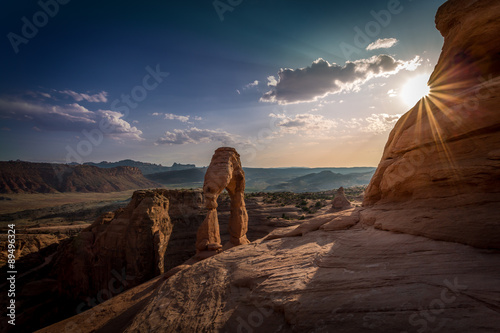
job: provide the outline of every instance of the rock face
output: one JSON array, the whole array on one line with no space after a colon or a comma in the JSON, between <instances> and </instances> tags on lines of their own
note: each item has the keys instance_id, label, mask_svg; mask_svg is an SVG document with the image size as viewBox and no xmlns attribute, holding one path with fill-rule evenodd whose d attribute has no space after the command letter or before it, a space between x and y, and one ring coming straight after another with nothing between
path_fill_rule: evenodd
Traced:
<instances>
[{"instance_id":1,"label":"rock face","mask_svg":"<svg viewBox=\"0 0 500 333\"><path fill-rule=\"evenodd\" d=\"M205 198L205 206L208 210L207 216L198 230L196 246L197 250L201 256L216 253L222 248L220 237L219 226L217 212L217 199L224 189L227 189L231 202L231 213L229 221L229 227L230 241L223 247L226 249L235 246L249 243L246 234L248 230L248 217L244 200L245 178L244 172L242 168L239 155L234 148L227 147L223 147L216 150L205 175L203 190Z\"/></svg>"},{"instance_id":2,"label":"rock face","mask_svg":"<svg viewBox=\"0 0 500 333\"><path fill-rule=\"evenodd\" d=\"M108 290L106 294L114 292L110 288L110 282L122 277L125 288L129 288L144 282L164 271L164 255L172 230L172 224L168 213L169 207L169 199L157 191L136 191L127 207L116 211L104 214L91 225L80 233L56 258L57 276L60 283L60 293L65 294L69 297L82 297L96 294L102 290Z\"/></svg>"},{"instance_id":3,"label":"rock face","mask_svg":"<svg viewBox=\"0 0 500 333\"><path fill-rule=\"evenodd\" d=\"M95 295L102 290L110 290L110 280L123 279L124 290L144 282L165 271L180 264L194 254L192 246L194 232L201 222L203 211L203 197L201 191L158 190L151 191L135 191L127 207L104 214L56 254L55 275L60 282L60 292L72 298L84 299L90 295Z\"/></svg>"},{"instance_id":4,"label":"rock face","mask_svg":"<svg viewBox=\"0 0 500 333\"><path fill-rule=\"evenodd\" d=\"M332 208L337 209L346 209L351 207L351 203L350 202L345 195L345 191L343 187L341 187L336 191L334 199L332 201Z\"/></svg>"},{"instance_id":5,"label":"rock face","mask_svg":"<svg viewBox=\"0 0 500 333\"><path fill-rule=\"evenodd\" d=\"M366 192L364 206L370 208L362 213L363 221L381 229L420 235L440 240L453 241L480 247L500 248L500 113L498 109L500 102L500 21L498 17L500 2L493 0L452 0L441 6L436 17L436 26L444 37L442 54L429 81L431 93L400 119L391 133L379 166Z\"/></svg>"},{"instance_id":6,"label":"rock face","mask_svg":"<svg viewBox=\"0 0 500 333\"><path fill-rule=\"evenodd\" d=\"M110 192L153 187L157 187L158 184L145 178L138 168L123 166L107 169L100 168L88 165L79 165L73 166L62 164L36 163L23 162L0 162L0 193L44 193L67 192Z\"/></svg>"}]
</instances>

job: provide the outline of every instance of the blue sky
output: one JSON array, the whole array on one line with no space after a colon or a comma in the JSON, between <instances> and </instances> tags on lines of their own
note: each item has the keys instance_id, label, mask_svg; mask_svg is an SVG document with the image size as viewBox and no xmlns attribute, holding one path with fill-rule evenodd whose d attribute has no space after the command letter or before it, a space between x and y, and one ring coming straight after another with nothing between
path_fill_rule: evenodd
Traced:
<instances>
[{"instance_id":1,"label":"blue sky","mask_svg":"<svg viewBox=\"0 0 500 333\"><path fill-rule=\"evenodd\" d=\"M175 162L207 165L215 148L225 145L233 146L241 153L243 165L256 167L315 166L377 166L391 127L418 99L418 90L436 64L443 40L434 26L434 14L443 1L418 0L388 1L284 1L232 0L210 1L150 1L134 2L112 1L43 0L2 3L0 13L1 42L0 65L0 160L16 159L51 162L114 161L126 158L169 165Z\"/></svg>"}]
</instances>

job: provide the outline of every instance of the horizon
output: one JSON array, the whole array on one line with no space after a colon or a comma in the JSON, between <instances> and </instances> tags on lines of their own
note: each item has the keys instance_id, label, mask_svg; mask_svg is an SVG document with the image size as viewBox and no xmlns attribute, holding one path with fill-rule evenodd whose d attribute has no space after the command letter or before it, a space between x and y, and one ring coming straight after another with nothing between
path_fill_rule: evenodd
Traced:
<instances>
[{"instance_id":1,"label":"horizon","mask_svg":"<svg viewBox=\"0 0 500 333\"><path fill-rule=\"evenodd\" d=\"M164 167L171 167L175 164L182 165L182 166L189 165L195 165L195 168L206 168L210 165L198 165L194 163L185 162L174 162L169 164L171 165L166 164L140 161L126 158L122 160L112 161L101 161L97 162L93 161L89 161L81 163L73 164L77 162L72 163L67 165L83 165L91 163L99 164L100 163L107 163L111 164L125 161L130 160L128 161L150 164L156 165ZM323 169L360 168L372 168L376 170L377 166L368 166L317 166L313 167L297 166L273 167L255 167L251 166L249 167L243 166L243 168L252 169L291 169L295 168L308 169ZM22 160L18 159L16 160L1 160L0 162L17 162L36 163L59 164L67 164L65 163L45 161L34 161Z\"/></svg>"},{"instance_id":2,"label":"horizon","mask_svg":"<svg viewBox=\"0 0 500 333\"><path fill-rule=\"evenodd\" d=\"M446 1L367 0L338 4L315 1L304 3L236 1L231 6L224 1L207 2L136 4L43 0L39 2L5 4L0 25L3 33L0 67L0 138L4 144L0 159L55 163L94 162L129 159L165 165L176 163L208 165L216 148L222 146L235 146L245 167L264 168L296 168L347 167L377 167L388 136L398 119L427 93L426 83L439 57L443 39L434 25L434 17L438 7Z\"/></svg>"}]
</instances>

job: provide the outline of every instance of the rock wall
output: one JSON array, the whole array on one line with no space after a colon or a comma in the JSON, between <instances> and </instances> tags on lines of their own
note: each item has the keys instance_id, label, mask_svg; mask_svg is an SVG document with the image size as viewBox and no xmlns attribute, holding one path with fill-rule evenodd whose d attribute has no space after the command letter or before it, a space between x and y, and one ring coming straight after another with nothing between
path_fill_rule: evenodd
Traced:
<instances>
[{"instance_id":1,"label":"rock wall","mask_svg":"<svg viewBox=\"0 0 500 333\"><path fill-rule=\"evenodd\" d=\"M60 292L72 298L84 299L89 296L93 296L103 290L110 291L110 281L123 280L124 290L142 283L167 270L180 264L194 254L194 243L196 229L201 222L203 198L200 191L183 191L158 189L153 191L135 191L127 207L104 214L59 251L56 258L56 270L55 275L59 281Z\"/></svg>"},{"instance_id":2,"label":"rock wall","mask_svg":"<svg viewBox=\"0 0 500 333\"><path fill-rule=\"evenodd\" d=\"M59 281L60 293L73 298L83 298L95 295L102 290L110 291L110 281L116 280L117 276L125 278L125 287L132 287L148 280L164 271L164 255L169 238L172 231L172 224L168 213L169 201L166 197L155 191L136 191L127 207L116 211L103 214L90 226L81 232L73 241L68 243L58 254L56 260L57 277Z\"/></svg>"},{"instance_id":3,"label":"rock wall","mask_svg":"<svg viewBox=\"0 0 500 333\"><path fill-rule=\"evenodd\" d=\"M366 191L364 206L369 208L362 212L362 221L381 229L426 236L434 239L459 242L479 247L500 248L500 114L499 110L500 100L500 2L493 0L450 0L439 9L436 18L436 26L444 37L442 53L429 81L431 93L402 117L391 132L378 168Z\"/></svg>"}]
</instances>

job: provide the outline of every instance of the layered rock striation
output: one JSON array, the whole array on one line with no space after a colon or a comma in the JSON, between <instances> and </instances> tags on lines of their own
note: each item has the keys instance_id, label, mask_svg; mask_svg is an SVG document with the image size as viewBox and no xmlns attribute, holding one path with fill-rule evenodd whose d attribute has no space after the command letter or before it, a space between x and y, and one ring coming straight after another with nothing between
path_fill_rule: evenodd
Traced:
<instances>
[{"instance_id":1,"label":"layered rock striation","mask_svg":"<svg viewBox=\"0 0 500 333\"><path fill-rule=\"evenodd\" d=\"M420 235L439 240L453 241L480 247L500 248L500 113L498 109L500 104L500 21L498 17L500 2L492 0L471 1L456 0L445 3L436 14L436 26L444 37L443 51L429 81L431 92L400 119L391 132L380 163L366 191L364 206L369 208L362 213L364 222L381 229Z\"/></svg>"}]
</instances>

